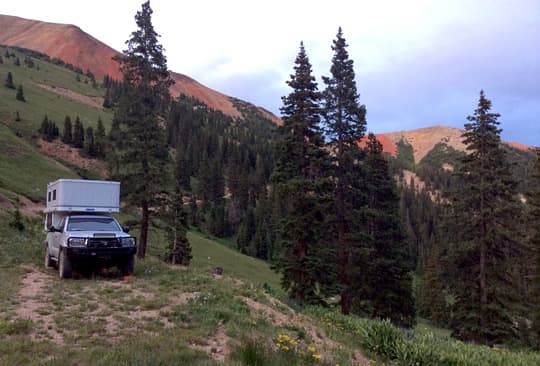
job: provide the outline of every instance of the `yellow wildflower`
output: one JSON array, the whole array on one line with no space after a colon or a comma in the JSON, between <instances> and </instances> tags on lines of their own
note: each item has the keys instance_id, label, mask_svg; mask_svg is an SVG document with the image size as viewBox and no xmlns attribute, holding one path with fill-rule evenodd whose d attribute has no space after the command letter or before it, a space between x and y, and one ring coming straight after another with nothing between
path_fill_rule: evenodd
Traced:
<instances>
[{"instance_id":1,"label":"yellow wildflower","mask_svg":"<svg viewBox=\"0 0 540 366\"><path fill-rule=\"evenodd\" d=\"M316 352L316 348L313 346L309 346L308 349L308 351L312 353Z\"/></svg>"},{"instance_id":2,"label":"yellow wildflower","mask_svg":"<svg viewBox=\"0 0 540 366\"><path fill-rule=\"evenodd\" d=\"M321 355L319 354L313 354L312 357L317 360L320 360L321 359Z\"/></svg>"}]
</instances>

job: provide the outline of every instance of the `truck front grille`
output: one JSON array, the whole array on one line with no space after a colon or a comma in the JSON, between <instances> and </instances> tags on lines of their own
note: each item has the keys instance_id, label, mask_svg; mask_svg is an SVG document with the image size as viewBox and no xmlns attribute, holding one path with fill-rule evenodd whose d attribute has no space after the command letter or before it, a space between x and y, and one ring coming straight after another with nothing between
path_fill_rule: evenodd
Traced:
<instances>
[{"instance_id":1,"label":"truck front grille","mask_svg":"<svg viewBox=\"0 0 540 366\"><path fill-rule=\"evenodd\" d=\"M87 247L90 248L102 248L121 247L120 242L118 238L89 238L87 242Z\"/></svg>"}]
</instances>

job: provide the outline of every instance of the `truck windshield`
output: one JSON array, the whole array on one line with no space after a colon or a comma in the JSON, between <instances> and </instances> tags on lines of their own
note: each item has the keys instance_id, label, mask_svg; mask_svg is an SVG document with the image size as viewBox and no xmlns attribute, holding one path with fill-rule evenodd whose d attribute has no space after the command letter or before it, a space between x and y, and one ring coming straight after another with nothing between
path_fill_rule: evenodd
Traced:
<instances>
[{"instance_id":1,"label":"truck windshield","mask_svg":"<svg viewBox=\"0 0 540 366\"><path fill-rule=\"evenodd\" d=\"M68 222L67 231L121 231L118 225L113 218L105 217L71 217Z\"/></svg>"}]
</instances>

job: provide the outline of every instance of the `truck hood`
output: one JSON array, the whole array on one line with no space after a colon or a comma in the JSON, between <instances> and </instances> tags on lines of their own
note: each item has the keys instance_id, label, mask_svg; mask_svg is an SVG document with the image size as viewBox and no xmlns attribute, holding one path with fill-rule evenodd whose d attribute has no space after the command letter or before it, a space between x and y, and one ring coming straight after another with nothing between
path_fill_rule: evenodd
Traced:
<instances>
[{"instance_id":1,"label":"truck hood","mask_svg":"<svg viewBox=\"0 0 540 366\"><path fill-rule=\"evenodd\" d=\"M106 231L108 232L102 231L104 232L98 231L100 232L92 231L67 231L63 234L69 237L81 237L86 238L90 237L95 238L93 237L99 238L122 237L131 237L131 235L121 231Z\"/></svg>"}]
</instances>

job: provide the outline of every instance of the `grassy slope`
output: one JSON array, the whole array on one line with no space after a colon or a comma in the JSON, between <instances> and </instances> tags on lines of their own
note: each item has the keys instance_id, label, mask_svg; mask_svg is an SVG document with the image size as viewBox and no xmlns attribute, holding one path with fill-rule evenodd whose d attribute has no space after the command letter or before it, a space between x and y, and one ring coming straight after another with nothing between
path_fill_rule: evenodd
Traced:
<instances>
[{"instance_id":1,"label":"grassy slope","mask_svg":"<svg viewBox=\"0 0 540 366\"><path fill-rule=\"evenodd\" d=\"M76 280L58 280L56 270L42 268L40 243L43 238L40 221L26 221L26 230L20 234L8 226L11 217L1 216L0 222L0 281L3 285L0 294L0 365L215 365L217 357L222 365L370 365L374 364L465 365L536 365L540 360L538 353L497 350L451 341L444 332L437 335L424 324L417 331L404 333L386 323L353 317L346 317L334 311L320 308L308 308L305 314L297 313L265 292L260 283L276 283L277 279L266 264L241 255L194 232L189 234L194 256L192 265L187 269L173 268L153 256L137 262L134 276L123 282L117 275L84 277ZM37 274L41 279L30 284L42 289L29 298L22 297L19 293L24 277ZM151 234L152 250L163 247L162 234L154 228ZM32 308L32 320L23 320L15 314L22 308ZM225 267L225 276L216 278L208 271L216 265ZM54 343L52 334L64 340ZM371 356L371 361L361 354Z\"/></svg>"},{"instance_id":2,"label":"grassy slope","mask_svg":"<svg viewBox=\"0 0 540 366\"><path fill-rule=\"evenodd\" d=\"M74 178L78 176L75 173L59 163L52 159L40 154L38 150L28 142L18 137L10 130L6 127L0 124L0 187L16 193L21 194L35 201L44 200L47 183L55 180L59 178Z\"/></svg>"},{"instance_id":3,"label":"grassy slope","mask_svg":"<svg viewBox=\"0 0 540 366\"><path fill-rule=\"evenodd\" d=\"M279 291L280 287L279 278L276 273L271 270L266 262L250 257L244 255L204 237L200 234L196 232L189 232L188 237L193 247L193 265L197 267L208 271L216 267L222 267L225 273L242 280L251 282L257 285L261 285L266 284L271 286L271 288Z\"/></svg>"},{"instance_id":4,"label":"grassy slope","mask_svg":"<svg viewBox=\"0 0 540 366\"><path fill-rule=\"evenodd\" d=\"M12 51L21 59L21 66L14 66L15 57L5 58L5 48L0 47L3 62L0 67L0 196L12 201L13 192L24 195L35 201L43 200L47 182L62 178L74 178L78 176L72 168L43 155L36 145L37 131L45 115L52 119L62 132L65 115L70 115L73 121L79 115L85 127L96 126L98 118L102 119L106 128L110 126L112 118L112 111L93 107L46 90L36 84L41 84L68 89L86 96L102 96L105 91L101 88L93 88L91 83L77 82L75 73L60 66L34 59L35 66L31 68L24 66L24 55L17 51ZM15 85L23 84L26 103L15 100L16 91L3 86L9 71L12 73ZM20 113L21 121L15 121L16 110Z\"/></svg>"},{"instance_id":5,"label":"grassy slope","mask_svg":"<svg viewBox=\"0 0 540 366\"><path fill-rule=\"evenodd\" d=\"M112 114L110 110L99 109L67 98L39 87L37 84L41 84L65 88L87 96L102 96L105 91L101 88L93 88L90 83L77 82L75 73L60 66L34 59L35 64L40 67L28 68L22 62L20 67L13 64L14 58L5 59L5 49L0 46L0 53L3 57L4 64L0 64L0 121L13 129L21 132L26 139L30 139L32 135L36 135L41 122L46 115L55 122L62 131L65 116L70 115L73 121L78 114L85 127L91 126L95 127L100 116L107 129L112 121ZM8 72L12 73L15 85L22 84L26 102L20 102L15 99L16 91L3 86ZM22 121L15 122L15 111L19 111ZM14 52L23 62L24 56L18 52Z\"/></svg>"}]
</instances>

